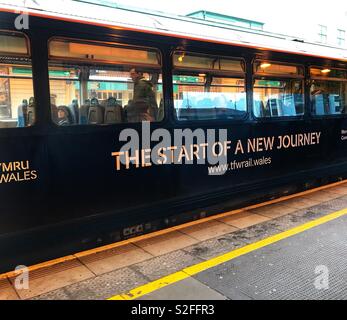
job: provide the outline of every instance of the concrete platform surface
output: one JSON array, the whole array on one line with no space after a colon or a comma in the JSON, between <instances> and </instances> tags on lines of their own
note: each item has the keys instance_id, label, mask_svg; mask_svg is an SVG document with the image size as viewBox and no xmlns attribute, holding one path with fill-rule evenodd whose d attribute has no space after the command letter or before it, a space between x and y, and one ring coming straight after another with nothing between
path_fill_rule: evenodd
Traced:
<instances>
[{"instance_id":1,"label":"concrete platform surface","mask_svg":"<svg viewBox=\"0 0 347 320\"><path fill-rule=\"evenodd\" d=\"M271 300L287 299L294 300L343 300L347 299L347 215L339 218L252 252L202 272L192 277L176 283L144 296L139 299L184 299L203 300L206 295L212 300L227 299L238 300L242 299Z\"/></svg>"}]
</instances>

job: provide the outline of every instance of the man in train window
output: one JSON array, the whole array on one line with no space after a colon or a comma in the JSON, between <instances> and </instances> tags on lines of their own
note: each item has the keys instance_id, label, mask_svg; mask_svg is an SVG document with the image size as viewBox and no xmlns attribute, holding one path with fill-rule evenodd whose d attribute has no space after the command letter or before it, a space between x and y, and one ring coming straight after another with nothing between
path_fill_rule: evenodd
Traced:
<instances>
[{"instance_id":1,"label":"man in train window","mask_svg":"<svg viewBox=\"0 0 347 320\"><path fill-rule=\"evenodd\" d=\"M154 121L156 120L157 116L158 108L154 91L153 84L147 80L143 77L143 73L139 71L135 68L130 69L130 76L134 84L133 98L131 102L130 100L126 110L128 122Z\"/></svg>"}]
</instances>

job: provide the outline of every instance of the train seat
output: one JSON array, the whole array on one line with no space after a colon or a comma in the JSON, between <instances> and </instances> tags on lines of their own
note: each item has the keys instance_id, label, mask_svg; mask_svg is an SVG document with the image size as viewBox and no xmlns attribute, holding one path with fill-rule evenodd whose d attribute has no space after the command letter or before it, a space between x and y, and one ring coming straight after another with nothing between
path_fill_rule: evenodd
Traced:
<instances>
[{"instance_id":1,"label":"train seat","mask_svg":"<svg viewBox=\"0 0 347 320\"><path fill-rule=\"evenodd\" d=\"M330 114L341 114L342 106L342 102L340 96L337 94L329 94L329 108Z\"/></svg>"},{"instance_id":2,"label":"train seat","mask_svg":"<svg viewBox=\"0 0 347 320\"><path fill-rule=\"evenodd\" d=\"M102 124L104 121L104 107L102 107L99 103L98 99L94 98L92 99L91 100L91 104L88 113L88 124Z\"/></svg>"},{"instance_id":3,"label":"train seat","mask_svg":"<svg viewBox=\"0 0 347 320\"><path fill-rule=\"evenodd\" d=\"M56 105L55 104L51 104L51 116L54 123L57 123L58 119L58 109Z\"/></svg>"},{"instance_id":4,"label":"train seat","mask_svg":"<svg viewBox=\"0 0 347 320\"><path fill-rule=\"evenodd\" d=\"M139 99L139 100L129 103L126 109L126 115L127 121L131 123L135 122L148 121L155 121L155 118L150 105L147 99Z\"/></svg>"},{"instance_id":5,"label":"train seat","mask_svg":"<svg viewBox=\"0 0 347 320\"><path fill-rule=\"evenodd\" d=\"M204 98L200 100L199 100L197 104L197 108L214 108L214 104L212 100L213 99L208 98Z\"/></svg>"},{"instance_id":6,"label":"train seat","mask_svg":"<svg viewBox=\"0 0 347 320\"><path fill-rule=\"evenodd\" d=\"M35 101L34 97L31 97L29 100L29 102L27 110L27 121L26 119L27 126L32 126L34 124L35 120Z\"/></svg>"},{"instance_id":7,"label":"train seat","mask_svg":"<svg viewBox=\"0 0 347 320\"><path fill-rule=\"evenodd\" d=\"M222 96L218 96L214 98L213 103L216 108L228 108L228 101L224 95L220 95Z\"/></svg>"},{"instance_id":8,"label":"train seat","mask_svg":"<svg viewBox=\"0 0 347 320\"><path fill-rule=\"evenodd\" d=\"M264 117L265 113L265 110L263 101L259 100L254 100L253 112L255 116L256 117L261 118L259 117Z\"/></svg>"},{"instance_id":9,"label":"train seat","mask_svg":"<svg viewBox=\"0 0 347 320\"><path fill-rule=\"evenodd\" d=\"M192 108L196 107L196 97L191 97L183 99L181 106L181 108Z\"/></svg>"},{"instance_id":10,"label":"train seat","mask_svg":"<svg viewBox=\"0 0 347 320\"><path fill-rule=\"evenodd\" d=\"M296 110L295 103L294 95L290 94L283 96L283 103L280 104L279 115L282 116L296 116L297 114Z\"/></svg>"},{"instance_id":11,"label":"train seat","mask_svg":"<svg viewBox=\"0 0 347 320\"><path fill-rule=\"evenodd\" d=\"M79 109L78 100L76 99L74 99L70 105L66 107L70 110L72 124L76 124L78 123L79 115Z\"/></svg>"},{"instance_id":12,"label":"train seat","mask_svg":"<svg viewBox=\"0 0 347 320\"><path fill-rule=\"evenodd\" d=\"M326 113L326 100L323 94L313 95L312 104L313 110L316 115L325 115Z\"/></svg>"},{"instance_id":13,"label":"train seat","mask_svg":"<svg viewBox=\"0 0 347 320\"><path fill-rule=\"evenodd\" d=\"M181 120L190 120L195 119L196 112L195 107L196 109L196 97L193 96L188 98L189 97L184 98L182 102L180 107L177 108L177 118Z\"/></svg>"},{"instance_id":14,"label":"train seat","mask_svg":"<svg viewBox=\"0 0 347 320\"><path fill-rule=\"evenodd\" d=\"M277 98L269 98L266 104L265 111L265 116L272 117L276 117L280 115L281 105L281 101Z\"/></svg>"},{"instance_id":15,"label":"train seat","mask_svg":"<svg viewBox=\"0 0 347 320\"><path fill-rule=\"evenodd\" d=\"M238 100L235 103L235 109L237 110L246 112L247 109L246 100L245 98L242 98Z\"/></svg>"},{"instance_id":16,"label":"train seat","mask_svg":"<svg viewBox=\"0 0 347 320\"><path fill-rule=\"evenodd\" d=\"M203 99L198 101L196 111L196 115L199 120L210 119L216 119L216 117L217 115L215 106L211 98L203 98Z\"/></svg>"},{"instance_id":17,"label":"train seat","mask_svg":"<svg viewBox=\"0 0 347 320\"><path fill-rule=\"evenodd\" d=\"M116 99L112 97L111 97L107 100L105 108L104 121L105 124L121 123L122 121L122 106L118 103Z\"/></svg>"},{"instance_id":18,"label":"train seat","mask_svg":"<svg viewBox=\"0 0 347 320\"><path fill-rule=\"evenodd\" d=\"M161 99L159 105L158 111L157 114L157 119L155 120L160 121L162 121L164 118L164 114L165 112L164 107L164 103L163 99ZM176 109L175 110L176 112Z\"/></svg>"},{"instance_id":19,"label":"train seat","mask_svg":"<svg viewBox=\"0 0 347 320\"><path fill-rule=\"evenodd\" d=\"M81 107L79 113L79 124L88 124L88 117L90 105L90 101L88 98L83 105Z\"/></svg>"}]
</instances>

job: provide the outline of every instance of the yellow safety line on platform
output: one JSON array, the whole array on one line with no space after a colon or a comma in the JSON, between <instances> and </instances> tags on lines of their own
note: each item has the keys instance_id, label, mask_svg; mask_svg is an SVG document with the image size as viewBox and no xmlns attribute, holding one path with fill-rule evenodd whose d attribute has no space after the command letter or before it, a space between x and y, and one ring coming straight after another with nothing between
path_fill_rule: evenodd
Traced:
<instances>
[{"instance_id":1,"label":"yellow safety line on platform","mask_svg":"<svg viewBox=\"0 0 347 320\"><path fill-rule=\"evenodd\" d=\"M251 244L245 246L209 260L186 268L180 271L134 289L126 293L109 298L108 300L131 300L135 299L162 288L185 279L211 268L231 260L279 241L300 233L338 218L347 214L347 208L342 210L338 211L291 229Z\"/></svg>"}]
</instances>

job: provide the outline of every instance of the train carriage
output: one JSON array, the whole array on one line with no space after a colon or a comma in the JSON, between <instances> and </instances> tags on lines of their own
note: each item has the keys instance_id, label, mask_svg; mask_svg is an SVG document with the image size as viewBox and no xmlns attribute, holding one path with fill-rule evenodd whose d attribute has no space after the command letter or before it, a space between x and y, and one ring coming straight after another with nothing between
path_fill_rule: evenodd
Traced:
<instances>
[{"instance_id":1,"label":"train carriage","mask_svg":"<svg viewBox=\"0 0 347 320\"><path fill-rule=\"evenodd\" d=\"M28 265L179 224L223 211L282 196L345 178L347 173L347 52L341 49L298 41L278 35L209 23L189 18L72 2L59 9L44 2L21 7L21 1L0 1L0 215L0 271L9 271L20 265ZM129 70L136 68L153 90L155 98L149 108L146 101L137 103L134 98L134 85L129 76ZM124 151L124 145L133 134L138 144L134 154ZM151 156L155 149L158 160L154 161ZM224 155L222 162L218 162L218 155Z\"/></svg>"}]
</instances>

